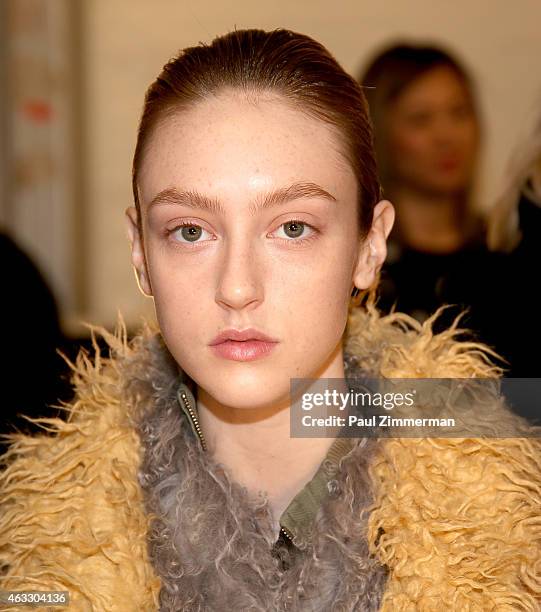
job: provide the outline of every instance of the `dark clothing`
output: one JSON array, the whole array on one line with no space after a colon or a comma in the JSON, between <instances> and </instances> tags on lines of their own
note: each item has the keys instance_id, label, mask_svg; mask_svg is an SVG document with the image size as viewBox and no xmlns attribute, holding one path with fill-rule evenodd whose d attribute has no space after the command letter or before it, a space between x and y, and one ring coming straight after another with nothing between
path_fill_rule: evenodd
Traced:
<instances>
[{"instance_id":1,"label":"dark clothing","mask_svg":"<svg viewBox=\"0 0 541 612\"><path fill-rule=\"evenodd\" d=\"M4 234L0 234L0 255L3 266L3 281L4 291L1 308L1 319L3 324L2 345L3 349L2 370L2 397L0 419L0 432L4 433L16 430L34 432L38 429L19 415L40 416L56 416L57 411L49 406L56 403L66 385L61 376L67 372L66 364L54 349L63 346L64 341L60 326L57 305L52 293L40 272L29 256L24 253L11 238ZM0 449L5 445L0 438Z\"/></svg>"},{"instance_id":2,"label":"dark clothing","mask_svg":"<svg viewBox=\"0 0 541 612\"><path fill-rule=\"evenodd\" d=\"M488 340L495 344L499 350L511 363L510 371L505 375L515 377L541 377L541 359L539 355L541 344L541 322L539 318L540 307L539 288L541 260L541 205L536 203L523 191L518 207L519 213L519 223L522 239L514 251L499 261L500 269L493 275L495 282L491 289L491 300L485 299L479 302L484 307L479 309L481 319L479 326L486 320L483 331Z\"/></svg>"},{"instance_id":3,"label":"dark clothing","mask_svg":"<svg viewBox=\"0 0 541 612\"><path fill-rule=\"evenodd\" d=\"M463 249L447 254L425 253L389 242L389 257L382 270L378 307L384 312L389 312L395 302L397 311L405 312L422 322L442 304L450 304L435 322L433 331L440 332L447 328L460 311L468 309L459 321L459 327L471 330L471 334L462 336L464 340L478 340L487 344L507 361L495 360L498 365L504 368L504 377L541 377L541 359L537 356L541 342L541 324L538 318L529 316L538 312L538 299L536 289L541 261L541 207L523 194L519 204L519 215L522 238L515 250L509 254L490 252L480 240L471 242Z\"/></svg>"},{"instance_id":4,"label":"dark clothing","mask_svg":"<svg viewBox=\"0 0 541 612\"><path fill-rule=\"evenodd\" d=\"M421 322L425 320L442 304L456 305L446 309L435 322L434 331L446 329L461 309L470 305L472 295L478 287L487 285L494 269L496 258L481 245L473 245L464 249L446 254L436 254L423 252L408 248L401 248L399 258L394 261L387 261L382 270L378 306L385 312L389 312L392 306L396 303L396 310L408 313ZM465 315L462 320L461 326L467 326L467 319L472 318Z\"/></svg>"}]
</instances>

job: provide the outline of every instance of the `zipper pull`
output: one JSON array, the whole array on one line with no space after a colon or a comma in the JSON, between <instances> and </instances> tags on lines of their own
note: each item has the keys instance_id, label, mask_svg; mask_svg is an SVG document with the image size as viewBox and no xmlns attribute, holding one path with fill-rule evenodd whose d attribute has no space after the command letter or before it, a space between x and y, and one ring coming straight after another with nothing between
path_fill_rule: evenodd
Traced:
<instances>
[{"instance_id":1,"label":"zipper pull","mask_svg":"<svg viewBox=\"0 0 541 612\"><path fill-rule=\"evenodd\" d=\"M281 533L283 533L287 539L288 540L291 542L293 542L293 536L285 527L281 526L280 529Z\"/></svg>"},{"instance_id":2,"label":"zipper pull","mask_svg":"<svg viewBox=\"0 0 541 612\"><path fill-rule=\"evenodd\" d=\"M182 409L189 422L193 432L199 441L203 450L207 451L207 445L200 426L197 413L196 401L192 393L189 388L185 383L181 383L177 391L177 398Z\"/></svg>"}]
</instances>

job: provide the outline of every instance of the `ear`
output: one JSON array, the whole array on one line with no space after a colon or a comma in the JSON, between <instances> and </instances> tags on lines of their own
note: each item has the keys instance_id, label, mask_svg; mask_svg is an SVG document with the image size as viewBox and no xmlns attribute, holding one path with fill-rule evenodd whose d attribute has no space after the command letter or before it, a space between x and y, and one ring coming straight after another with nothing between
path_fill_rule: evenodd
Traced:
<instances>
[{"instance_id":1,"label":"ear","mask_svg":"<svg viewBox=\"0 0 541 612\"><path fill-rule=\"evenodd\" d=\"M152 297L152 291L147 271L142 238L139 231L139 227L137 219L137 211L134 206L130 206L125 211L125 217L128 237L131 247L131 258L139 288L146 297Z\"/></svg>"},{"instance_id":2,"label":"ear","mask_svg":"<svg viewBox=\"0 0 541 612\"><path fill-rule=\"evenodd\" d=\"M370 230L359 251L358 259L353 278L354 284L358 289L367 289L375 282L377 275L387 256L387 249L386 242L395 220L395 210L392 204L386 200L382 200L374 208L372 225Z\"/></svg>"}]
</instances>

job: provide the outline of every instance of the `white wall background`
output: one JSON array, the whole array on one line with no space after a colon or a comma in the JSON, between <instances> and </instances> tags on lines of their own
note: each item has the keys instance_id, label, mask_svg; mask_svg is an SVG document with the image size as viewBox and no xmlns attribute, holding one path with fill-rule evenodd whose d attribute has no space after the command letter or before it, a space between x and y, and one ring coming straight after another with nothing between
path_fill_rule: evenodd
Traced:
<instances>
[{"instance_id":1,"label":"white wall background","mask_svg":"<svg viewBox=\"0 0 541 612\"><path fill-rule=\"evenodd\" d=\"M131 202L131 165L137 125L145 91L167 60L183 47L205 42L234 28L256 27L264 29L284 27L308 34L320 41L331 51L346 70L356 74L376 48L398 37L425 39L446 44L468 65L477 81L486 124L485 158L481 201L488 207L501 188L507 162L514 147L526 138L537 114L541 111L541 2L537 0L408 0L348 0L341 2L310 0L259 2L243 0L86 0L83 4L83 40L85 73L86 195L86 234L88 263L87 294L89 298L87 312L76 314L94 322L112 326L119 308L130 325L137 325L141 315L152 316L152 301L139 295L130 262L128 242L125 234L123 211Z\"/></svg>"}]
</instances>

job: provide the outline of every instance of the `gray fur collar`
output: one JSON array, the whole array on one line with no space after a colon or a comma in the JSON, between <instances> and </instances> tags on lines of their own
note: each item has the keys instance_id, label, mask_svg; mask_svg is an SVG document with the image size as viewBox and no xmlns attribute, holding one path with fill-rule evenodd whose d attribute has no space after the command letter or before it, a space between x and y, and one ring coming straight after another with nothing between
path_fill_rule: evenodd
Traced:
<instances>
[{"instance_id":1,"label":"gray fur collar","mask_svg":"<svg viewBox=\"0 0 541 612\"><path fill-rule=\"evenodd\" d=\"M251 496L202 450L177 402L175 392L180 382L189 382L172 359L160 336L156 335L148 341L149 358L139 376L130 377L131 391L141 407L136 427L144 450L138 478L145 497L146 510L156 517L148 534L149 554L154 570L161 580L160 610L204 611L233 610L270 612L275 611L379 610L388 575L387 569L369 554L366 530L372 496L368 466L378 443L375 439L356 439L352 449L342 460L335 479L331 481L329 498L324 502L313 524L312 540L305 550L283 546L279 547L280 559L271 553L278 536L272 527L270 510L265 498ZM351 387L355 387L353 377L362 376L354 356L345 353L345 372ZM290 568L282 571L282 561Z\"/></svg>"}]
</instances>

